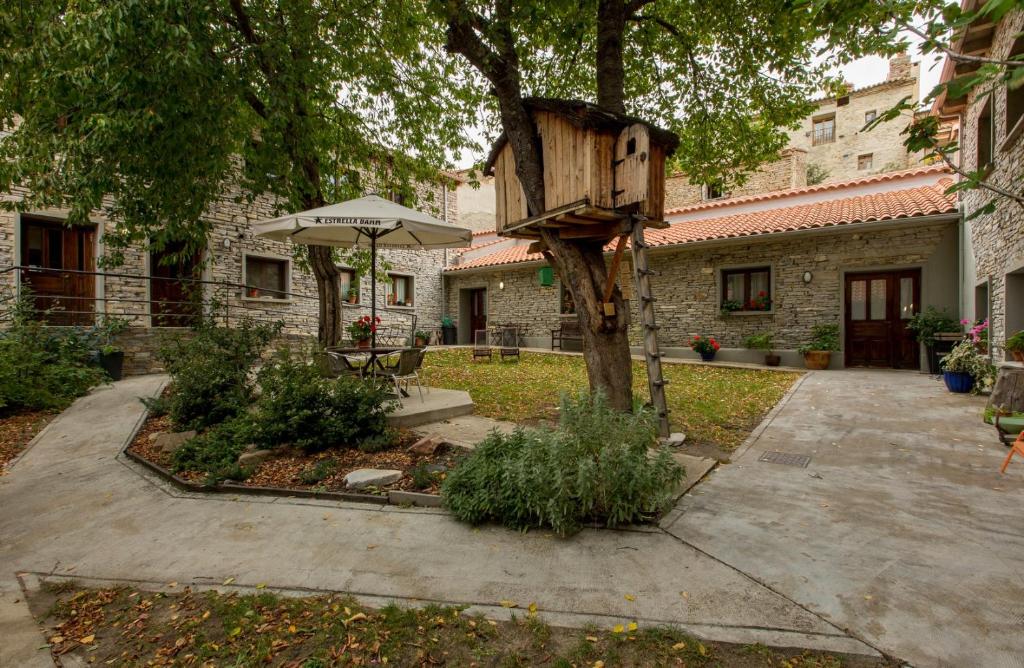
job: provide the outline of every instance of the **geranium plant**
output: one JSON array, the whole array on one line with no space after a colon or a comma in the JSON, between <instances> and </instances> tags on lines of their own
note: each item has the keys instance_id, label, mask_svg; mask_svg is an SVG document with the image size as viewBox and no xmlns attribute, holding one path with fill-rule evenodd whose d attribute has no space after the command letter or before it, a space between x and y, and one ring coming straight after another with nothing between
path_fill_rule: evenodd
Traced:
<instances>
[{"instance_id":1,"label":"geranium plant","mask_svg":"<svg viewBox=\"0 0 1024 668\"><path fill-rule=\"evenodd\" d=\"M765 290L760 290L757 295L749 300L745 306L746 310L757 311L768 311L771 307L771 300L767 293Z\"/></svg>"},{"instance_id":2,"label":"geranium plant","mask_svg":"<svg viewBox=\"0 0 1024 668\"><path fill-rule=\"evenodd\" d=\"M968 339L980 350L987 351L988 347L988 340L989 320L987 319L977 321L972 324L970 320L966 319L961 320L961 324L966 326L970 324L970 328L967 332Z\"/></svg>"},{"instance_id":3,"label":"geranium plant","mask_svg":"<svg viewBox=\"0 0 1024 668\"><path fill-rule=\"evenodd\" d=\"M716 352L720 349L720 345L713 337L709 336L698 335L693 337L690 343L691 349L700 354L712 354Z\"/></svg>"},{"instance_id":4,"label":"geranium plant","mask_svg":"<svg viewBox=\"0 0 1024 668\"><path fill-rule=\"evenodd\" d=\"M372 318L367 315L361 317L350 324L347 329L353 341L364 341L370 338L377 328L381 321L380 317Z\"/></svg>"}]
</instances>

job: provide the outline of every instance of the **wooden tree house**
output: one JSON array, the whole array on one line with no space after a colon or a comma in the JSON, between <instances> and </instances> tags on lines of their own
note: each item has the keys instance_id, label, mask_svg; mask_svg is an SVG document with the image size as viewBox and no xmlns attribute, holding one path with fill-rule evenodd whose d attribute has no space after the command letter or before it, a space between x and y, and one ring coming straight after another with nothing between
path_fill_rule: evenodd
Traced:
<instances>
[{"instance_id":1,"label":"wooden tree house","mask_svg":"<svg viewBox=\"0 0 1024 668\"><path fill-rule=\"evenodd\" d=\"M496 230L499 235L533 240L530 252L546 251L540 230L546 228L562 239L605 243L617 238L603 295L604 317L616 316L612 297L624 250L629 242L633 257L633 279L641 317L651 399L659 417L661 434L669 437L669 425L653 304L649 276L654 273L647 262L644 227L668 227L664 219L665 161L679 145L676 135L629 116L612 113L586 102L531 98L524 101L537 129L544 184L544 211L531 213L516 168L515 156L504 134L497 139L483 171L494 176L496 195Z\"/></svg>"},{"instance_id":2,"label":"wooden tree house","mask_svg":"<svg viewBox=\"0 0 1024 668\"><path fill-rule=\"evenodd\" d=\"M485 174L494 175L496 195L496 229L499 235L538 239L540 227L555 228L566 238L612 238L621 234L621 223L628 220L641 221L648 227L664 227L665 161L679 144L674 134L634 118L609 112L587 102L529 98L525 103L536 125L540 145L545 191L545 211L530 215L522 186L516 174L513 152L504 135L497 140L485 165Z\"/></svg>"}]
</instances>

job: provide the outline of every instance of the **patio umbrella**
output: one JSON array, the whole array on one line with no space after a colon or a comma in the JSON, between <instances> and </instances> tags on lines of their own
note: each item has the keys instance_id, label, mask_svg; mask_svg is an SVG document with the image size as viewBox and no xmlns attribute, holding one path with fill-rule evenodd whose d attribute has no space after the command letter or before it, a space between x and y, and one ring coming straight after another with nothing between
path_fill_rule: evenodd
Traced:
<instances>
[{"instance_id":1,"label":"patio umbrella","mask_svg":"<svg viewBox=\"0 0 1024 668\"><path fill-rule=\"evenodd\" d=\"M301 244L350 247L369 243L371 252L371 316L376 322L376 256L378 246L405 248L462 248L471 246L472 234L470 230L452 225L420 212L375 195L364 197L283 216L254 224L253 228L256 235L280 241L290 240ZM376 331L372 335L372 345L376 348Z\"/></svg>"}]
</instances>

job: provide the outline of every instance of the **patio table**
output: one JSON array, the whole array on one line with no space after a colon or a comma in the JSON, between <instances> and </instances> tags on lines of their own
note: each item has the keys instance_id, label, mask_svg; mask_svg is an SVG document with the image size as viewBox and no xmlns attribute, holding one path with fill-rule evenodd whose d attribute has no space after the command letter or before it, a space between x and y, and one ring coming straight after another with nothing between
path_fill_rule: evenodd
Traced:
<instances>
[{"instance_id":1,"label":"patio table","mask_svg":"<svg viewBox=\"0 0 1024 668\"><path fill-rule=\"evenodd\" d=\"M343 355L347 357L362 356L366 356L366 361L362 368L362 375L375 374L377 369L384 371L386 367L381 363L381 359L390 355L410 348L407 346L379 346L371 348L347 347L327 347L325 352ZM400 388L400 392L403 397L409 397L408 392Z\"/></svg>"}]
</instances>

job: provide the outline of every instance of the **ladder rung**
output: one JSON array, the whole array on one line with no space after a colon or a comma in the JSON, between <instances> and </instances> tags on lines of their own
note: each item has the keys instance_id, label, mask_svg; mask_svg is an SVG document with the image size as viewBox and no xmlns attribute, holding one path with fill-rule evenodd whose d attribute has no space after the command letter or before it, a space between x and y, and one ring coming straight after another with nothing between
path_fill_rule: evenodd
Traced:
<instances>
[{"instance_id":1,"label":"ladder rung","mask_svg":"<svg viewBox=\"0 0 1024 668\"><path fill-rule=\"evenodd\" d=\"M649 352L648 351L647 356L653 359L657 358L660 358L664 356L664 354L659 352Z\"/></svg>"},{"instance_id":2,"label":"ladder rung","mask_svg":"<svg viewBox=\"0 0 1024 668\"><path fill-rule=\"evenodd\" d=\"M660 387L666 385L670 383L670 381L666 379L661 379L663 380L657 380L653 382L653 384Z\"/></svg>"},{"instance_id":3,"label":"ladder rung","mask_svg":"<svg viewBox=\"0 0 1024 668\"><path fill-rule=\"evenodd\" d=\"M642 296L642 300L645 302L656 302L657 300L655 297L651 296Z\"/></svg>"},{"instance_id":4,"label":"ladder rung","mask_svg":"<svg viewBox=\"0 0 1024 668\"><path fill-rule=\"evenodd\" d=\"M642 275L648 276L651 275L660 275L657 271L649 269L639 269L638 272Z\"/></svg>"},{"instance_id":5,"label":"ladder rung","mask_svg":"<svg viewBox=\"0 0 1024 668\"><path fill-rule=\"evenodd\" d=\"M644 323L644 327L650 330L658 330L662 327L661 326L656 324L650 324Z\"/></svg>"}]
</instances>

